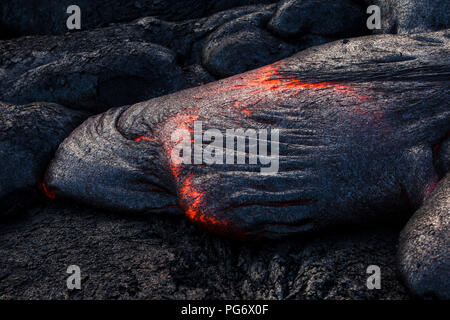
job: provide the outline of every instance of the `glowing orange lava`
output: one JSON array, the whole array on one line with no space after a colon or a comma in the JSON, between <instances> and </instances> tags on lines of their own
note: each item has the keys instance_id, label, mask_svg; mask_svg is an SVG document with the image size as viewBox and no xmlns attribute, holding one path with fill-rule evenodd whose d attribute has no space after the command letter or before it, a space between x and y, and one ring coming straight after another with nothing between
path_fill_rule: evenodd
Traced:
<instances>
[{"instance_id":1,"label":"glowing orange lava","mask_svg":"<svg viewBox=\"0 0 450 320\"><path fill-rule=\"evenodd\" d=\"M280 103L288 97L297 95L303 90L314 90L330 88L336 92L355 98L360 102L365 102L370 101L368 97L360 94L353 88L350 85L338 82L317 82L307 79L299 79L281 74L282 65L278 64L273 64L230 78L239 83L233 86L220 86L217 92L226 94L228 99L235 102L230 103L229 108L239 108L241 112L246 116L250 116L253 112L252 108L256 106L263 99L261 95L271 95L271 99L275 99L273 103ZM369 113L374 116L375 122L379 122L382 116L380 113L372 114L374 112L365 111L359 106L354 112L365 114ZM207 91L204 96L197 96L200 99L212 93ZM278 94L272 95L276 92Z\"/></svg>"},{"instance_id":2,"label":"glowing orange lava","mask_svg":"<svg viewBox=\"0 0 450 320\"><path fill-rule=\"evenodd\" d=\"M184 181L180 189L181 203L182 207L186 207L186 215L191 221L198 222L202 223L208 226L215 225L226 225L226 223L215 218L210 216L206 216L201 209L201 204L204 199L205 192L200 192L192 183L193 174L189 174ZM184 203L188 201L190 203Z\"/></svg>"},{"instance_id":3,"label":"glowing orange lava","mask_svg":"<svg viewBox=\"0 0 450 320\"><path fill-rule=\"evenodd\" d=\"M156 139L145 136L141 136L136 138L132 141L138 142L143 140L152 141L156 141Z\"/></svg>"},{"instance_id":4,"label":"glowing orange lava","mask_svg":"<svg viewBox=\"0 0 450 320\"><path fill-rule=\"evenodd\" d=\"M41 186L43 192L47 197L51 199L55 199L56 197L56 195L54 191L48 190L45 184L46 183L42 183Z\"/></svg>"},{"instance_id":5,"label":"glowing orange lava","mask_svg":"<svg viewBox=\"0 0 450 320\"><path fill-rule=\"evenodd\" d=\"M273 64L268 66L249 72L250 77L242 77L241 80L245 82L244 87L251 89L252 93L258 93L269 90L284 91L290 90L289 91L307 88L310 89L331 88L336 91L355 97L362 101L367 101L368 97L361 95L349 85L337 82L316 82L306 79L302 80L292 77L286 77L280 73L281 65ZM243 86L241 85L233 87L236 88L240 88Z\"/></svg>"},{"instance_id":6,"label":"glowing orange lava","mask_svg":"<svg viewBox=\"0 0 450 320\"><path fill-rule=\"evenodd\" d=\"M436 187L439 181L440 181L440 177L436 174L435 174L432 180L426 188L425 193L423 200L423 202L427 200Z\"/></svg>"},{"instance_id":7,"label":"glowing orange lava","mask_svg":"<svg viewBox=\"0 0 450 320\"><path fill-rule=\"evenodd\" d=\"M263 100L265 95L270 95L275 98L274 103L280 103L287 97L297 94L299 90L331 88L335 91L357 98L361 102L368 101L367 97L361 95L347 84L330 82L315 82L307 80L300 80L293 77L286 77L280 73L281 65L273 64L232 78L228 81L238 83L233 86L222 85L223 81L210 86L211 90L206 89L193 97L197 99L209 98L212 94L223 95L226 101L230 101L228 107L239 112L244 116L252 116L253 108ZM179 189L180 206L184 209L187 217L192 221L202 223L205 227L210 227L217 232L224 232L232 227L226 222L205 214L204 210L205 192L199 189L193 182L194 174L189 172L186 176L182 175L183 169L179 161L172 160L172 152L176 144L180 142L165 138L163 146L168 157L168 162L171 173ZM194 121L199 119L198 109L188 108L170 117L165 122L160 131L170 134L178 130L183 130L192 133ZM307 205L311 201L301 201L275 204L266 203L270 206L284 206ZM140 136L133 141L149 140L156 141L150 137ZM274 91L281 94L273 95Z\"/></svg>"}]
</instances>

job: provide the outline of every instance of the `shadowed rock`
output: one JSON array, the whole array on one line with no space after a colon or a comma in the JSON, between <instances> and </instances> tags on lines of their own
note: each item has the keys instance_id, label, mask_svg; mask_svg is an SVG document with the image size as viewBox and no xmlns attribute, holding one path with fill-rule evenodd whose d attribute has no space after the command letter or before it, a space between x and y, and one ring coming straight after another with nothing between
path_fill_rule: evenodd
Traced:
<instances>
[{"instance_id":1,"label":"shadowed rock","mask_svg":"<svg viewBox=\"0 0 450 320\"><path fill-rule=\"evenodd\" d=\"M238 76L127 107L118 108L89 119L62 144L50 166L46 179L49 188L57 195L70 197L101 207L142 212L159 212L175 205L175 198L190 219L215 232L240 237L277 237L293 233L308 232L343 224L369 223L375 220L393 219L397 212L409 213L418 208L435 186L438 178L433 161L433 146L444 137L450 128L449 91L449 42L444 32L426 34L435 41L421 41L403 36L371 36L344 42L336 42L307 50L291 58ZM194 120L202 120L204 129L258 128L279 129L279 173L262 176L260 165L240 164L224 164L202 165L177 164L171 153L177 142L170 138L175 129L193 130Z\"/></svg>"},{"instance_id":2,"label":"shadowed rock","mask_svg":"<svg viewBox=\"0 0 450 320\"><path fill-rule=\"evenodd\" d=\"M234 7L256 4L275 2L271 0L186 0L182 1L176 0L139 0L135 1L121 0L79 0L75 2L71 0L3 0L0 9L0 25L8 31L3 37L36 34L62 34L68 31L66 21L69 16L66 11L69 6L75 4L81 8L81 26L83 30L106 25L113 22L121 22L128 21L145 16L155 16L165 20L175 21L199 18Z\"/></svg>"},{"instance_id":3,"label":"shadowed rock","mask_svg":"<svg viewBox=\"0 0 450 320\"><path fill-rule=\"evenodd\" d=\"M187 88L204 84L216 80L208 71L215 76L222 77L238 73L279 60L313 44L327 40L314 36L298 45L289 44L271 35L264 28L275 7L269 6L246 6L225 11L201 19L178 22L170 22L151 17L142 18L130 23L118 24L100 29L66 34L62 36L39 36L27 37L0 42L0 100L16 104L28 103L34 101L48 101L96 113L104 111L112 107L131 104Z\"/></svg>"},{"instance_id":4,"label":"shadowed rock","mask_svg":"<svg viewBox=\"0 0 450 320\"><path fill-rule=\"evenodd\" d=\"M436 167L440 176L444 176L446 172L450 172L450 140L447 136L447 139L446 139L434 146L436 153Z\"/></svg>"},{"instance_id":5,"label":"shadowed rock","mask_svg":"<svg viewBox=\"0 0 450 320\"><path fill-rule=\"evenodd\" d=\"M298 51L298 47L294 45L288 44L276 38L264 29L273 13L272 9L268 8L267 10L247 15L234 20L222 26L209 36L208 40L203 48L202 55L203 64L211 74L221 78L244 72L281 59L291 55Z\"/></svg>"},{"instance_id":6,"label":"shadowed rock","mask_svg":"<svg viewBox=\"0 0 450 320\"><path fill-rule=\"evenodd\" d=\"M117 28L104 31L99 30L64 36L45 36L0 42L0 100L16 104L27 103L33 101L48 101L68 106L72 108L96 112L103 111L111 107L128 104L176 91L187 86L182 70L176 63L175 54L170 50L159 45L147 42L140 37L143 31L136 35L132 34L133 29ZM125 30L126 34L118 36L117 33Z\"/></svg>"},{"instance_id":7,"label":"shadowed rock","mask_svg":"<svg viewBox=\"0 0 450 320\"><path fill-rule=\"evenodd\" d=\"M65 199L61 201L50 201L30 209L19 218L0 225L0 299L238 299L403 299L408 299L408 294L396 275L395 256L399 228L376 228L325 234L313 239L286 239L278 241L262 241L255 243L238 243L206 234L183 219L162 218L149 215L140 217L117 215L73 204ZM67 290L65 285L68 275L64 272L67 266L76 263L81 267L82 290ZM380 290L368 290L366 284L367 276L366 267L374 263L380 266L382 273L382 286Z\"/></svg>"},{"instance_id":8,"label":"shadowed rock","mask_svg":"<svg viewBox=\"0 0 450 320\"><path fill-rule=\"evenodd\" d=\"M331 1L317 0L285 0L281 1L275 14L269 24L269 28L275 33L284 37L298 37L305 34L313 34L327 36L341 36L348 37L364 34L367 30L363 13L362 7L355 4L355 2L350 0Z\"/></svg>"},{"instance_id":9,"label":"shadowed rock","mask_svg":"<svg viewBox=\"0 0 450 320\"><path fill-rule=\"evenodd\" d=\"M58 105L47 103L35 103L27 105L18 106L0 102L0 216L9 215L23 208L34 200L34 192L42 181L45 170L54 152L60 143L86 116ZM52 197L51 193L46 194Z\"/></svg>"},{"instance_id":10,"label":"shadowed rock","mask_svg":"<svg viewBox=\"0 0 450 320\"><path fill-rule=\"evenodd\" d=\"M400 237L399 252L399 261L401 274L407 286L416 294L424 297L431 298L450 299L450 236L449 232L450 228L450 174L448 174L438 185L433 193L425 203L412 217L402 232Z\"/></svg>"},{"instance_id":11,"label":"shadowed rock","mask_svg":"<svg viewBox=\"0 0 450 320\"><path fill-rule=\"evenodd\" d=\"M382 27L381 32L390 33L407 34L441 30L450 27L450 1L434 0L366 0L367 6L374 5L378 5L381 10Z\"/></svg>"}]
</instances>

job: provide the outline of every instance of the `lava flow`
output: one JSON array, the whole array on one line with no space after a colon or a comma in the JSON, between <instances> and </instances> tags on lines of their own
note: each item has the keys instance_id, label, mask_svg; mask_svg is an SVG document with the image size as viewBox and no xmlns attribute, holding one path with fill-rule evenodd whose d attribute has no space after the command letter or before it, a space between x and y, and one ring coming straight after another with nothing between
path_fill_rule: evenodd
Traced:
<instances>
[{"instance_id":1,"label":"lava flow","mask_svg":"<svg viewBox=\"0 0 450 320\"><path fill-rule=\"evenodd\" d=\"M286 77L281 74L279 65L273 64L233 78L240 84L226 88L222 87L216 88L217 94L225 94L228 101L232 101L228 106L233 110L239 110L242 116L246 117L251 116L253 112L252 108L260 102L265 94L271 94L275 91L291 96L298 93L298 90L329 88L341 93L354 97L363 102L368 100L366 96L359 95L354 89L347 85L339 83L323 82L315 82ZM185 210L185 214L189 219L217 232L224 232L225 227L230 227L227 222L203 213L205 198L205 192L199 189L193 182L195 176L192 172L184 175L180 159L174 159L172 152L175 145L179 144L184 137L176 138L174 142L173 139L165 139L163 146L168 157L168 165L179 189L180 206ZM198 109L187 108L182 112L177 113L167 119L161 129L169 135L179 130L192 134L194 121L199 119ZM144 136L134 139L134 141L149 140L154 142L154 139ZM275 103L281 103L284 95L277 93ZM212 93L208 91L205 95L201 94L195 97L199 99L206 98Z\"/></svg>"},{"instance_id":2,"label":"lava flow","mask_svg":"<svg viewBox=\"0 0 450 320\"><path fill-rule=\"evenodd\" d=\"M254 94L266 91L282 91L303 89L305 88L310 89L331 88L336 91L355 97L362 101L369 101L368 97L361 95L352 87L346 84L335 82L316 82L307 79L301 80L294 77L287 77L280 73L281 65L274 64L249 72L249 77L242 77L241 79L246 84L237 86L234 88L242 87L247 88Z\"/></svg>"},{"instance_id":3,"label":"lava flow","mask_svg":"<svg viewBox=\"0 0 450 320\"><path fill-rule=\"evenodd\" d=\"M141 136L136 138L132 141L138 142L143 140L152 141L156 141L156 139L145 136Z\"/></svg>"},{"instance_id":4,"label":"lava flow","mask_svg":"<svg viewBox=\"0 0 450 320\"><path fill-rule=\"evenodd\" d=\"M277 64L272 64L246 73L246 74L233 77L239 84L227 88L221 87L219 91L228 95L234 101L230 106L234 108L239 107L244 116L250 116L252 113L251 107L257 104L261 99L260 94L270 94L277 91L274 103L282 103L286 96L292 96L299 93L299 90L308 89L319 89L330 88L339 93L356 98L358 102L366 102L370 100L369 97L359 94L356 89L347 84L336 82L316 82L306 79L301 80L294 77L285 76L281 72L281 65ZM365 114L371 112L363 111L359 105L356 112ZM376 121L380 119L380 114L375 114ZM197 96L199 100L203 96ZM283 92L285 95L278 94Z\"/></svg>"},{"instance_id":5,"label":"lava flow","mask_svg":"<svg viewBox=\"0 0 450 320\"><path fill-rule=\"evenodd\" d=\"M42 182L41 187L41 188L43 192L47 197L51 199L55 199L56 197L56 195L54 191L48 190L44 182L43 184Z\"/></svg>"},{"instance_id":6,"label":"lava flow","mask_svg":"<svg viewBox=\"0 0 450 320\"><path fill-rule=\"evenodd\" d=\"M172 139L167 139L164 145L164 147L168 156L169 168L178 185L180 185L179 190L180 205L185 211L186 216L192 221L200 223L206 227L217 231L218 226L224 227L228 224L224 221L221 221L213 217L206 215L202 210L202 202L205 201L205 193L197 188L193 182L194 174L190 173L185 177L181 177L182 170L181 161L178 159L174 159L172 153L175 145L181 142L187 137L180 136L177 141L172 141ZM199 120L198 109L185 110L186 114L178 114L168 119L164 129L173 132L177 130L182 130L192 134L194 121Z\"/></svg>"}]
</instances>

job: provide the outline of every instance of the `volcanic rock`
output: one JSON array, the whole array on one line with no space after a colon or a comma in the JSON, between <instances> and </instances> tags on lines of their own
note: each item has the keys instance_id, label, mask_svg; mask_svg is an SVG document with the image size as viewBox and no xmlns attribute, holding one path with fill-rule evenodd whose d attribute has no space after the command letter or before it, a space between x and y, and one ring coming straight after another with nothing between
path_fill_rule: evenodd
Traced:
<instances>
[{"instance_id":1,"label":"volcanic rock","mask_svg":"<svg viewBox=\"0 0 450 320\"><path fill-rule=\"evenodd\" d=\"M447 300L450 299L450 236L449 232L450 228L450 173L445 178L441 180L432 194L422 207L415 213L401 233L399 245L399 264L402 277L410 290L417 295L427 298L438 298Z\"/></svg>"},{"instance_id":2,"label":"volcanic rock","mask_svg":"<svg viewBox=\"0 0 450 320\"><path fill-rule=\"evenodd\" d=\"M186 86L182 70L176 63L176 57L172 51L161 46L136 39L127 39L125 35L118 38L112 29L108 34L99 30L83 33L77 33L66 36L45 36L0 42L0 100L16 104L27 103L33 101L48 101L68 106L72 108L94 112L100 112L111 107L134 103L142 100L176 91Z\"/></svg>"},{"instance_id":3,"label":"volcanic rock","mask_svg":"<svg viewBox=\"0 0 450 320\"><path fill-rule=\"evenodd\" d=\"M27 37L6 41L0 41L0 99L9 103L20 104L35 101L48 101L96 113L106 110L112 107L130 104L190 87L204 84L216 79L202 67L201 53L208 39L214 42L209 36L224 24L249 14L261 14L273 11L274 6L248 6L229 10L202 19L179 22L169 22L151 17L142 18L130 23L118 24L96 30L71 33L61 36L41 36ZM264 64L273 62L287 53L274 54L272 49L263 47L260 55L266 59L257 63ZM275 39L265 32L267 38L278 46L276 52L290 46ZM239 64L240 68L226 70L226 74L244 72L245 65ZM247 61L253 53L248 52Z\"/></svg>"},{"instance_id":4,"label":"volcanic rock","mask_svg":"<svg viewBox=\"0 0 450 320\"><path fill-rule=\"evenodd\" d=\"M8 37L35 34L62 34L67 32L66 21L69 16L66 11L69 6L75 4L81 8L81 29L85 30L101 26L105 26L110 23L130 21L143 16L153 16L170 21L177 21L198 18L210 15L217 12L236 7L257 4L275 2L271 0L206 0L202 1L194 0L163 0L139 0L135 1L119 0L77 0L76 2L69 0L3 0L0 9L0 25L5 29L3 37Z\"/></svg>"},{"instance_id":5,"label":"volcanic rock","mask_svg":"<svg viewBox=\"0 0 450 320\"><path fill-rule=\"evenodd\" d=\"M332 1L314 0L285 0L280 2L276 12L269 24L269 28L275 33L283 37L296 37L307 34L312 34L326 36L333 36L350 37L363 34L367 32L364 13L361 6L357 5L351 0Z\"/></svg>"},{"instance_id":6,"label":"volcanic rock","mask_svg":"<svg viewBox=\"0 0 450 320\"><path fill-rule=\"evenodd\" d=\"M34 200L35 192L39 186L45 189L45 186L40 186L48 163L57 147L80 122L85 119L87 115L76 112L55 104L45 103L34 103L26 105L18 106L0 102L0 217L8 216L25 207ZM49 197L53 195L48 193Z\"/></svg>"},{"instance_id":7,"label":"volcanic rock","mask_svg":"<svg viewBox=\"0 0 450 320\"><path fill-rule=\"evenodd\" d=\"M353 299L405 299L409 297L405 288L396 276L395 259L396 246L399 228L375 228L353 232L329 233L314 239L287 239L275 242L263 241L256 243L237 243L202 232L183 219L154 216L117 215L88 208L56 199L32 208L18 218L0 226L0 299L261 299L325 299L330 300ZM366 285L369 276L366 272L368 266L375 264L381 268L382 286L380 290L369 290ZM66 286L68 265L78 265L81 270L81 290L68 290Z\"/></svg>"},{"instance_id":8,"label":"volcanic rock","mask_svg":"<svg viewBox=\"0 0 450 320\"><path fill-rule=\"evenodd\" d=\"M418 33L430 31L435 31L448 28L450 27L450 1L430 0L425 1L421 0L366 0L367 6L372 5L378 5L381 10L381 17L382 27L381 32L388 33L408 34L413 33Z\"/></svg>"},{"instance_id":9,"label":"volcanic rock","mask_svg":"<svg viewBox=\"0 0 450 320\"><path fill-rule=\"evenodd\" d=\"M343 225L365 224L395 219L402 213L409 216L429 195L439 176L434 166L433 146L445 137L450 127L449 90L450 61L448 31L424 34L419 37L381 35L336 42L305 50L293 57L265 67L200 87L182 91L127 107L118 108L89 119L76 129L57 151L46 176L46 183L57 196L73 198L102 208L148 212L173 209L175 196L189 219L214 232L240 238L277 237L297 233L305 233ZM235 128L279 130L279 171L261 175L263 164L249 164L250 151L246 150L246 164L196 164L178 163L172 153L178 142L171 135L178 129L192 131L196 120L202 121L203 129L214 128L221 132ZM258 136L258 143L264 143L271 138ZM235 144L228 149L236 150Z\"/></svg>"},{"instance_id":10,"label":"volcanic rock","mask_svg":"<svg viewBox=\"0 0 450 320\"><path fill-rule=\"evenodd\" d=\"M220 78L244 72L267 64L291 55L299 50L297 47L283 42L275 38L267 31L263 29L273 14L273 10L268 10L247 15L234 20L222 26L210 35L209 39L203 49L202 56L203 64L210 73Z\"/></svg>"},{"instance_id":11,"label":"volcanic rock","mask_svg":"<svg viewBox=\"0 0 450 320\"><path fill-rule=\"evenodd\" d=\"M450 172L450 139L446 139L441 143L438 144L433 148L437 149L436 163L435 165L440 176L444 176L446 173Z\"/></svg>"}]
</instances>

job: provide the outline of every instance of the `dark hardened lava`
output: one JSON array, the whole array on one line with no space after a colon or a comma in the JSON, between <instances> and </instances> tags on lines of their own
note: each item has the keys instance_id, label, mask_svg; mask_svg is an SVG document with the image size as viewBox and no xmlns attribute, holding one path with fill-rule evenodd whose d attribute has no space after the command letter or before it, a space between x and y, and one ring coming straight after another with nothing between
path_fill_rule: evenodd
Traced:
<instances>
[{"instance_id":1,"label":"dark hardened lava","mask_svg":"<svg viewBox=\"0 0 450 320\"><path fill-rule=\"evenodd\" d=\"M318 229L332 225L362 222L388 217L402 209L417 209L439 180L433 164L433 146L450 130L449 87L448 77L450 72L448 40L444 32L426 34L432 41L416 40L410 37L384 35L359 38L346 43L340 41L307 50L293 57L259 69L200 87L143 102L130 107L117 108L89 119L62 144L49 168L46 183L58 196L69 196L101 207L149 212L175 206L177 194L181 205L191 219L221 233L240 229L240 236L264 235L270 237ZM280 128L280 171L274 175L260 175L260 165L174 165L170 158L170 135L177 127L192 130L192 122L202 119L204 129L253 128Z\"/></svg>"},{"instance_id":2,"label":"dark hardened lava","mask_svg":"<svg viewBox=\"0 0 450 320\"><path fill-rule=\"evenodd\" d=\"M399 247L399 254L398 258L401 275L406 285L417 295L429 298L438 298L448 300L450 299L450 236L449 232L450 228L450 173L445 178L441 180L433 193L421 208L415 213L401 233Z\"/></svg>"},{"instance_id":3,"label":"dark hardened lava","mask_svg":"<svg viewBox=\"0 0 450 320\"><path fill-rule=\"evenodd\" d=\"M396 218L398 213L411 214L431 195L441 176L435 169L436 157L434 146L442 142L450 130L449 87L450 63L448 30L439 32L408 36L379 35L335 42L306 50L290 58L268 66L200 87L157 98L131 106L113 109L89 119L72 133L59 148L48 170L45 185L59 197L68 197L103 208L139 212L178 212L177 202L189 219L216 233L238 238L277 237L297 233L305 233L343 225L367 224ZM280 171L275 175L260 175L260 165L178 165L171 162L170 154L173 147L170 136L175 129L191 130L194 120L202 120L204 129L253 128L280 129ZM438 279L429 274L432 290L439 291ZM421 293L412 285L413 292Z\"/></svg>"},{"instance_id":4,"label":"dark hardened lava","mask_svg":"<svg viewBox=\"0 0 450 320\"><path fill-rule=\"evenodd\" d=\"M72 110L53 103L41 103L37 102L24 105L14 105L6 103L0 101L0 220L13 215L31 204L36 200L37 190L43 178L47 166L59 144L67 137L72 130L88 117L88 114ZM47 192L47 196L54 197L51 193Z\"/></svg>"}]
</instances>

